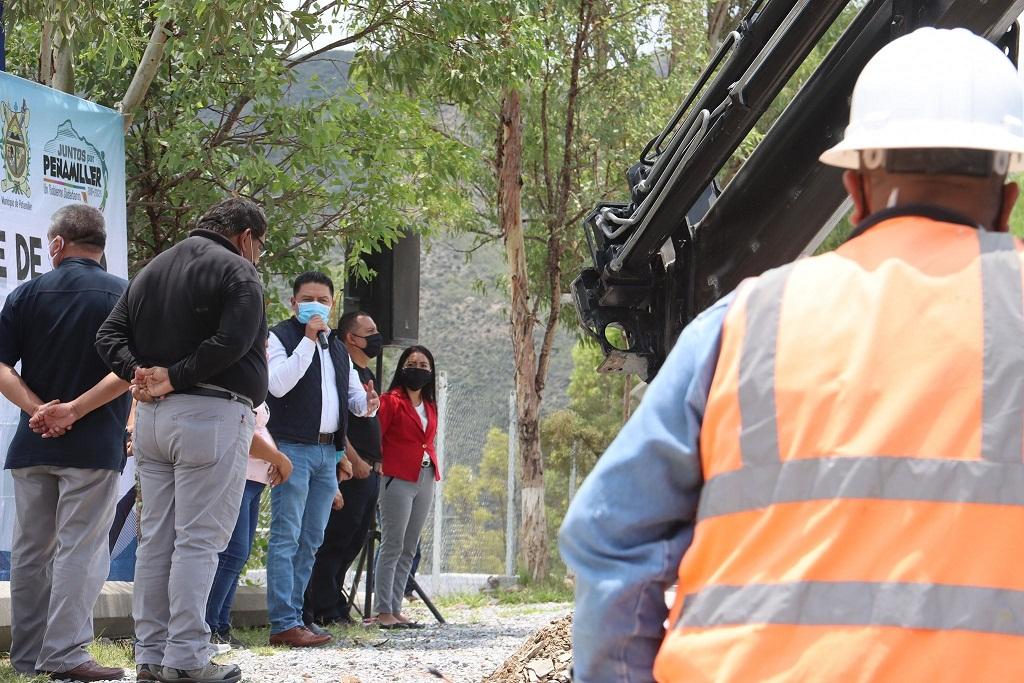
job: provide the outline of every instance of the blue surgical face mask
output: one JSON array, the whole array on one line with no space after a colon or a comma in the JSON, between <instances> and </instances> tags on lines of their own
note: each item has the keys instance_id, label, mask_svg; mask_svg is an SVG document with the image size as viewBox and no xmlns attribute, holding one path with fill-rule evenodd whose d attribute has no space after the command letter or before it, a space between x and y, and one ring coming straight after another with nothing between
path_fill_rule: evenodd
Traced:
<instances>
[{"instance_id":1,"label":"blue surgical face mask","mask_svg":"<svg viewBox=\"0 0 1024 683\"><path fill-rule=\"evenodd\" d=\"M312 317L319 315L326 323L330 312L330 307L314 301L312 302L301 302L297 304L297 310L296 317L301 324L307 324Z\"/></svg>"}]
</instances>

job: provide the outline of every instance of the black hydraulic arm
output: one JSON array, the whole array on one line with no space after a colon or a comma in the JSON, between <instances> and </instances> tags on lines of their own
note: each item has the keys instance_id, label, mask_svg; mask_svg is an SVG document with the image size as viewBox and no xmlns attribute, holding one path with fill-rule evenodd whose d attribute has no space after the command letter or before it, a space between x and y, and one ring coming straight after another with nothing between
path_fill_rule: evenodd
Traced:
<instances>
[{"instance_id":1,"label":"black hydraulic arm","mask_svg":"<svg viewBox=\"0 0 1024 683\"><path fill-rule=\"evenodd\" d=\"M723 191L716 186L715 177L847 3L841 0L768 0L756 2L662 132L645 149L638 164L627 171L631 202L599 204L583 223L594 263L573 282L573 294L583 327L603 344L607 359L602 370L627 371L648 379L656 372L679 332L690 319L745 278L786 262L813 248L842 215L844 197L838 171L816 162L820 152L837 141L845 125L853 83L866 61L890 39L920 26L965 27L995 40L1004 34L1024 8L1024 0L866 0L851 25ZM609 344L607 327L620 327L625 344Z\"/></svg>"},{"instance_id":2,"label":"black hydraulic arm","mask_svg":"<svg viewBox=\"0 0 1024 683\"><path fill-rule=\"evenodd\" d=\"M691 206L720 171L824 33L847 4L847 0L802 0L792 6L779 27L742 75L729 86L725 97L716 102L712 98L716 93L708 93L704 110L709 118L706 132L695 140L694 152L689 162L672 168L666 191L657 195L652 206L610 265L613 271L630 270L645 266L671 233L681 222ZM765 14L775 3L769 1Z\"/></svg>"},{"instance_id":3,"label":"black hydraulic arm","mask_svg":"<svg viewBox=\"0 0 1024 683\"><path fill-rule=\"evenodd\" d=\"M702 310L740 283L742 279L790 261L816 246L845 211L838 212L846 197L840 181L840 170L816 162L821 151L840 141L848 116L848 97L864 63L894 35L923 24L941 27L961 26L997 40L1024 10L1024 2L987 3L954 1L917 3L915 17L898 13L912 10L911 4L877 1L868 3L774 126L703 220L696 227L694 260L695 310Z\"/></svg>"}]
</instances>

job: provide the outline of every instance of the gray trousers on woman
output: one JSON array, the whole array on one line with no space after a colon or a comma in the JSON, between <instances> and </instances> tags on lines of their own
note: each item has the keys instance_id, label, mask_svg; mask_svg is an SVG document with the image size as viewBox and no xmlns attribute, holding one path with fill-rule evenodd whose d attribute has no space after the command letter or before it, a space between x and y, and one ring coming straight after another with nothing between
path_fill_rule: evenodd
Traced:
<instances>
[{"instance_id":1,"label":"gray trousers on woman","mask_svg":"<svg viewBox=\"0 0 1024 683\"><path fill-rule=\"evenodd\" d=\"M410 482L394 477L385 477L380 499L381 531L382 537L375 579L375 613L400 614L406 584L416 551L418 541L432 502L434 487L434 467L421 468L418 482Z\"/></svg>"}]
</instances>

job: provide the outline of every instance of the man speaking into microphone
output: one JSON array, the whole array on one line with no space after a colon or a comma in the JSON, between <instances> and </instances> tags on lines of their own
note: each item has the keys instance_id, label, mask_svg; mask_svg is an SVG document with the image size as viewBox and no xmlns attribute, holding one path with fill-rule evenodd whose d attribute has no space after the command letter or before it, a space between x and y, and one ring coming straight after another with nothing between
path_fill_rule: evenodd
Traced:
<instances>
[{"instance_id":1,"label":"man speaking into microphone","mask_svg":"<svg viewBox=\"0 0 1024 683\"><path fill-rule=\"evenodd\" d=\"M294 316L273 327L269 339L269 430L280 448L292 461L294 470L289 480L272 489L270 534L267 563L267 600L271 629L270 644L307 647L325 644L332 638L313 624L307 629L302 619L303 597L341 479L352 475L335 455L344 449L348 412L361 416L375 415L380 400L371 382L363 386L340 337L327 327L334 300L333 280L321 272L310 271L295 278L291 303Z\"/></svg>"}]
</instances>

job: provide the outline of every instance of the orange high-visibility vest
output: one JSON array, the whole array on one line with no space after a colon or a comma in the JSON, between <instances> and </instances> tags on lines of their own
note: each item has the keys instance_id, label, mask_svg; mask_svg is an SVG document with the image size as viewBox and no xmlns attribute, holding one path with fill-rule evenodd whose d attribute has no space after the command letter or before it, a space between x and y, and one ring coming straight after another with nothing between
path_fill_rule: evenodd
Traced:
<instances>
[{"instance_id":1,"label":"orange high-visibility vest","mask_svg":"<svg viewBox=\"0 0 1024 683\"><path fill-rule=\"evenodd\" d=\"M693 541L679 567L678 595L654 669L658 682L737 681L888 681L1024 681L1024 308L1021 243L1010 236L912 215L887 219L832 253L779 268L741 286L724 322L720 355L706 408L700 442L704 484Z\"/></svg>"}]
</instances>

